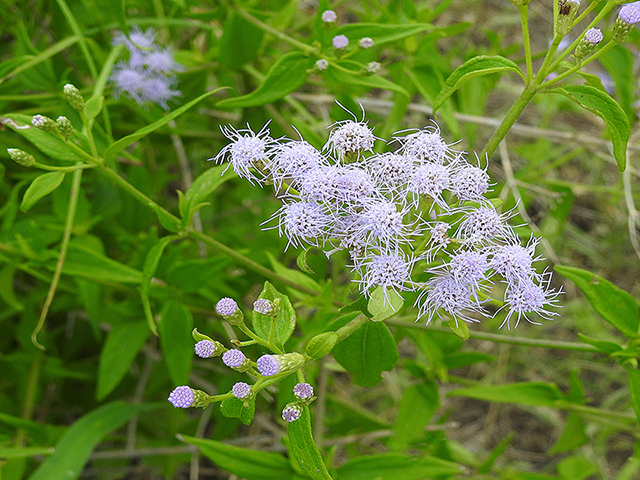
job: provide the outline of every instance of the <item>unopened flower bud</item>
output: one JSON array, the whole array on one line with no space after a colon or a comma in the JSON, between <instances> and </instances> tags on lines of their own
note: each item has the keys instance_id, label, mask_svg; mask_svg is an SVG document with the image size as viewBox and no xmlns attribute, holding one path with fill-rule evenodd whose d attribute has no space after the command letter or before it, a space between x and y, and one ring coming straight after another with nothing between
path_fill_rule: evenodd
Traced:
<instances>
[{"instance_id":1,"label":"unopened flower bud","mask_svg":"<svg viewBox=\"0 0 640 480\"><path fill-rule=\"evenodd\" d=\"M264 298L260 298L255 301L253 305L254 311L258 313L266 316L270 316L274 317L278 315L279 311L279 306L274 302L272 302Z\"/></svg>"},{"instance_id":2,"label":"unopened flower bud","mask_svg":"<svg viewBox=\"0 0 640 480\"><path fill-rule=\"evenodd\" d=\"M36 163L34 156L24 151L19 149L10 148L6 150L9 154L11 159L20 165L27 167L33 167Z\"/></svg>"},{"instance_id":3,"label":"unopened flower bud","mask_svg":"<svg viewBox=\"0 0 640 480\"><path fill-rule=\"evenodd\" d=\"M310 384L306 383L299 383L294 386L293 391L294 395L301 401L310 402L314 397L314 389Z\"/></svg>"},{"instance_id":4,"label":"unopened flower bud","mask_svg":"<svg viewBox=\"0 0 640 480\"><path fill-rule=\"evenodd\" d=\"M234 326L241 325L244 321L244 316L242 312L238 307L237 303L231 298L225 297L219 301L216 305L216 312L222 316L227 322Z\"/></svg>"},{"instance_id":5,"label":"unopened flower bud","mask_svg":"<svg viewBox=\"0 0 640 480\"><path fill-rule=\"evenodd\" d=\"M320 59L315 62L314 67L314 71L318 73L323 72L328 69L329 64L327 60L323 59Z\"/></svg>"},{"instance_id":6,"label":"unopened flower bud","mask_svg":"<svg viewBox=\"0 0 640 480\"><path fill-rule=\"evenodd\" d=\"M591 54L597 45L602 41L603 37L602 31L596 28L592 28L587 30L576 48L574 53L574 57L580 60Z\"/></svg>"},{"instance_id":7,"label":"unopened flower bud","mask_svg":"<svg viewBox=\"0 0 640 480\"><path fill-rule=\"evenodd\" d=\"M624 6L620 9L619 14L615 22L613 30L613 40L619 43L623 42L627 38L631 31L638 22L640 22L640 7L638 7L634 4L629 4Z\"/></svg>"},{"instance_id":8,"label":"unopened flower bud","mask_svg":"<svg viewBox=\"0 0 640 480\"><path fill-rule=\"evenodd\" d=\"M56 124L59 131L65 139L70 139L74 132L74 128L71 122L68 118L63 116L59 116L56 121Z\"/></svg>"},{"instance_id":9,"label":"unopened flower bud","mask_svg":"<svg viewBox=\"0 0 640 480\"><path fill-rule=\"evenodd\" d=\"M232 386L232 393L237 399L243 400L251 396L251 386L244 382L238 382Z\"/></svg>"},{"instance_id":10,"label":"unopened flower bud","mask_svg":"<svg viewBox=\"0 0 640 480\"><path fill-rule=\"evenodd\" d=\"M57 129L56 123L50 118L42 115L35 115L32 119L32 125L36 128L42 131L56 131Z\"/></svg>"},{"instance_id":11,"label":"unopened flower bud","mask_svg":"<svg viewBox=\"0 0 640 480\"><path fill-rule=\"evenodd\" d=\"M272 355L268 354L261 356L257 361L257 368L261 375L266 376L271 376L296 370L304 364L306 358L302 354L295 352L292 353Z\"/></svg>"},{"instance_id":12,"label":"unopened flower bud","mask_svg":"<svg viewBox=\"0 0 640 480\"><path fill-rule=\"evenodd\" d=\"M366 74L371 75L375 74L379 71L381 67L380 63L374 61L367 64L365 72Z\"/></svg>"},{"instance_id":13,"label":"unopened flower bud","mask_svg":"<svg viewBox=\"0 0 640 480\"><path fill-rule=\"evenodd\" d=\"M209 358L219 356L223 354L227 349L219 342L211 340L200 340L194 345L194 350L197 355L202 358Z\"/></svg>"},{"instance_id":14,"label":"unopened flower bud","mask_svg":"<svg viewBox=\"0 0 640 480\"><path fill-rule=\"evenodd\" d=\"M297 402L293 402L286 405L282 412L282 419L288 422L292 422L299 419L302 413L302 408Z\"/></svg>"},{"instance_id":15,"label":"unopened flower bud","mask_svg":"<svg viewBox=\"0 0 640 480\"><path fill-rule=\"evenodd\" d=\"M232 349L225 352L222 357L223 363L227 366L237 371L241 372L245 372L251 368L251 363L249 359L238 349Z\"/></svg>"},{"instance_id":16,"label":"unopened flower bud","mask_svg":"<svg viewBox=\"0 0 640 480\"><path fill-rule=\"evenodd\" d=\"M82 111L85 107L85 103L83 98L78 89L74 85L70 84L66 84L63 88L63 92L66 99L69 103L75 110Z\"/></svg>"},{"instance_id":17,"label":"unopened flower bud","mask_svg":"<svg viewBox=\"0 0 640 480\"><path fill-rule=\"evenodd\" d=\"M555 27L556 35L563 36L567 34L571 29L576 15L579 9L580 4L580 0L560 0L558 4L559 12L558 10L557 22Z\"/></svg>"},{"instance_id":18,"label":"unopened flower bud","mask_svg":"<svg viewBox=\"0 0 640 480\"><path fill-rule=\"evenodd\" d=\"M188 408L193 407L206 408L210 402L210 396L201 390L195 390L188 386L179 386L174 389L169 396L168 399L176 408Z\"/></svg>"},{"instance_id":19,"label":"unopened flower bud","mask_svg":"<svg viewBox=\"0 0 640 480\"><path fill-rule=\"evenodd\" d=\"M374 46L374 40L368 37L363 37L365 38L360 39L359 44L358 42L359 47L364 49L368 49Z\"/></svg>"},{"instance_id":20,"label":"unopened flower bud","mask_svg":"<svg viewBox=\"0 0 640 480\"><path fill-rule=\"evenodd\" d=\"M331 352L337 341L338 336L336 332L325 332L312 338L307 345L306 349L306 353L310 358L319 359Z\"/></svg>"}]
</instances>

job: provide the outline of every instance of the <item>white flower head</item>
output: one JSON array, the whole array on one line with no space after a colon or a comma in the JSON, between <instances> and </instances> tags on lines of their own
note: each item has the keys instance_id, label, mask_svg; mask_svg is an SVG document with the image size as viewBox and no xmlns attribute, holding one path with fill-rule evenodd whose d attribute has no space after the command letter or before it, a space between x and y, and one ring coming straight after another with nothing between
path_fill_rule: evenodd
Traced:
<instances>
[{"instance_id":1,"label":"white flower head","mask_svg":"<svg viewBox=\"0 0 640 480\"><path fill-rule=\"evenodd\" d=\"M440 163L425 162L424 164L418 166L415 170L409 182L408 189L413 195L413 204L417 206L421 198L426 195L430 197L434 202L431 207L436 204L446 211L450 209L442 196L443 192L450 188L450 170L448 166Z\"/></svg>"},{"instance_id":2,"label":"white flower head","mask_svg":"<svg viewBox=\"0 0 640 480\"><path fill-rule=\"evenodd\" d=\"M272 218L278 218L278 228L280 236L285 235L289 239L285 250L291 245L298 248L305 243L311 245L318 247L324 244L326 234L330 230L332 222L332 218L326 214L323 208L316 202L304 200L285 204L277 211Z\"/></svg>"},{"instance_id":3,"label":"white flower head","mask_svg":"<svg viewBox=\"0 0 640 480\"><path fill-rule=\"evenodd\" d=\"M380 155L376 155L372 156L367 159L371 173L376 183L386 191L402 195L402 186L407 184L412 174L413 166L413 162L405 156L388 152Z\"/></svg>"},{"instance_id":4,"label":"white flower head","mask_svg":"<svg viewBox=\"0 0 640 480\"><path fill-rule=\"evenodd\" d=\"M508 329L511 328L510 321L513 316L516 316L516 322L513 328L516 328L523 317L530 323L540 325L540 323L535 321L530 318L530 314L536 314L541 318L547 320L551 320L553 316L559 316L558 312L545 310L545 307L557 307L558 296L565 292L560 289L550 288L551 275L546 273L538 276L525 278L509 284L505 292L505 304L496 314L503 309L508 310L504 320L500 326L501 329L506 323ZM538 284L533 280L538 280Z\"/></svg>"},{"instance_id":5,"label":"white flower head","mask_svg":"<svg viewBox=\"0 0 640 480\"><path fill-rule=\"evenodd\" d=\"M511 226L506 222L516 214L513 210L499 214L492 205L488 205L469 210L456 231L456 237L462 240L463 244L470 245L495 245L502 241L511 242L516 236Z\"/></svg>"},{"instance_id":6,"label":"white flower head","mask_svg":"<svg viewBox=\"0 0 640 480\"><path fill-rule=\"evenodd\" d=\"M267 166L271 173L273 182L279 189L285 181L290 182L295 189L305 175L323 165L328 165L321 152L305 141L292 141L277 146L273 152L273 159Z\"/></svg>"},{"instance_id":7,"label":"white flower head","mask_svg":"<svg viewBox=\"0 0 640 480\"><path fill-rule=\"evenodd\" d=\"M490 178L485 169L466 163L459 162L456 166L453 174L451 178L451 191L461 202L468 201L485 201L484 194L489 191L490 183Z\"/></svg>"},{"instance_id":8,"label":"white flower head","mask_svg":"<svg viewBox=\"0 0 640 480\"><path fill-rule=\"evenodd\" d=\"M364 120L364 108L363 110L363 120L359 122L353 114L354 120L345 120L334 123L331 127L333 127L324 149L332 151L337 157L342 158L346 156L353 156L358 159L362 153L366 151L372 152L376 138L372 130Z\"/></svg>"},{"instance_id":9,"label":"white flower head","mask_svg":"<svg viewBox=\"0 0 640 480\"><path fill-rule=\"evenodd\" d=\"M439 126L434 123L434 126L428 126L419 130L411 130L396 132L393 140L399 142L401 146L400 151L418 163L427 162L432 162L442 164L452 157L452 151L441 136ZM405 132L414 132L401 136L396 136Z\"/></svg>"},{"instance_id":10,"label":"white flower head","mask_svg":"<svg viewBox=\"0 0 640 480\"><path fill-rule=\"evenodd\" d=\"M468 283L460 281L451 272L446 274L432 277L426 284L426 289L421 292L415 304L419 309L416 321L423 317L427 318L427 325L433 320L434 316L443 319L442 311L456 320L456 325L459 319L470 323L480 321L476 318L469 316L469 312L474 312L480 314L484 313L482 308L472 287Z\"/></svg>"},{"instance_id":11,"label":"white flower head","mask_svg":"<svg viewBox=\"0 0 640 480\"><path fill-rule=\"evenodd\" d=\"M401 251L389 251L391 252L371 255L358 265L353 266L362 271L362 278L359 280L361 292L365 295L369 295L372 290L379 286L385 288L385 299L388 299L387 292L387 288L392 290L399 295L399 291L415 290L415 284L411 279L411 272L416 261L415 257L407 259Z\"/></svg>"}]
</instances>

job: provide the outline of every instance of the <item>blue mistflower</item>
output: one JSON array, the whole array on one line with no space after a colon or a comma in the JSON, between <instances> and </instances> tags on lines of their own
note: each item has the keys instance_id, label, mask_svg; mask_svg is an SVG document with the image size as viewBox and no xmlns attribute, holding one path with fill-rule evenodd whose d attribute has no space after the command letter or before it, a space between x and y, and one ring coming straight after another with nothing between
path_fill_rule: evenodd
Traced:
<instances>
[{"instance_id":1,"label":"blue mistflower","mask_svg":"<svg viewBox=\"0 0 640 480\"><path fill-rule=\"evenodd\" d=\"M251 386L244 382L238 382L233 385L232 390L233 395L237 398L243 400L251 395Z\"/></svg>"},{"instance_id":2,"label":"blue mistflower","mask_svg":"<svg viewBox=\"0 0 640 480\"><path fill-rule=\"evenodd\" d=\"M174 389L168 397L168 401L172 403L174 407L179 408L189 408L193 404L195 397L194 392L192 388L188 386L179 386Z\"/></svg>"},{"instance_id":3,"label":"blue mistflower","mask_svg":"<svg viewBox=\"0 0 640 480\"><path fill-rule=\"evenodd\" d=\"M505 293L505 304L499 311L506 308L508 311L504 320L500 326L500 328L505 325L510 329L510 321L513 316L516 316L516 322L513 328L517 327L523 316L529 323L540 325L540 323L535 321L530 318L530 314L536 314L546 320L551 320L552 317L559 315L559 313L545 310L545 306L557 307L557 297L564 292L550 287L551 276L548 273L537 276L538 284L534 280L535 277L522 279L509 284Z\"/></svg>"}]
</instances>

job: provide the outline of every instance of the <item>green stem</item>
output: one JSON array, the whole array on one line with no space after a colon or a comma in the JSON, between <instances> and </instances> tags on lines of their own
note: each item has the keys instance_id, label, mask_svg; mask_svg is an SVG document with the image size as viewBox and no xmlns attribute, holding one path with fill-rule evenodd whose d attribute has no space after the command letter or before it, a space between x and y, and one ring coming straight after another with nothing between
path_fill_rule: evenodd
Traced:
<instances>
[{"instance_id":1,"label":"green stem","mask_svg":"<svg viewBox=\"0 0 640 480\"><path fill-rule=\"evenodd\" d=\"M85 37L68 5L66 4L65 0L57 0L57 3L75 35L79 38L79 41L82 52L91 74L94 78L97 77L98 73L93 57L90 51Z\"/></svg>"},{"instance_id":2,"label":"green stem","mask_svg":"<svg viewBox=\"0 0 640 480\"><path fill-rule=\"evenodd\" d=\"M352 333L364 325L370 319L362 313L345 325L337 330L336 331L337 335L338 335L336 343L340 342L346 338Z\"/></svg>"},{"instance_id":3,"label":"green stem","mask_svg":"<svg viewBox=\"0 0 640 480\"><path fill-rule=\"evenodd\" d=\"M54 297L62 272L71 236L81 184L82 173L83 169L78 169L73 172L73 176L69 202L62 241L58 258L52 281L42 310L37 324L31 336L32 343L41 350L45 350L44 346L39 343L37 339L37 335L43 327L50 307Z\"/></svg>"},{"instance_id":4,"label":"green stem","mask_svg":"<svg viewBox=\"0 0 640 480\"><path fill-rule=\"evenodd\" d=\"M596 416L605 416L627 420L634 421L638 419L634 413L628 413L618 412L600 408L583 405L568 403L569 404L558 405L562 408Z\"/></svg>"},{"instance_id":5,"label":"green stem","mask_svg":"<svg viewBox=\"0 0 640 480\"><path fill-rule=\"evenodd\" d=\"M618 44L619 43L611 39L608 43L595 53L572 68L552 79L540 85L540 89L546 88L562 80L567 77L576 72L589 63L595 60L600 56Z\"/></svg>"},{"instance_id":6,"label":"green stem","mask_svg":"<svg viewBox=\"0 0 640 480\"><path fill-rule=\"evenodd\" d=\"M301 42L290 36L262 22L250 14L245 10L233 3L226 0L222 0L225 4L250 23L279 39L308 54L312 54L317 53L317 49Z\"/></svg>"},{"instance_id":7,"label":"green stem","mask_svg":"<svg viewBox=\"0 0 640 480\"><path fill-rule=\"evenodd\" d=\"M518 7L520 12L521 21L523 36L525 54L527 75L527 80L529 84L533 79L533 73L532 60L530 38L528 22L528 5L523 5Z\"/></svg>"},{"instance_id":8,"label":"green stem","mask_svg":"<svg viewBox=\"0 0 640 480\"><path fill-rule=\"evenodd\" d=\"M49 171L72 172L77 170L95 168L97 165L83 164L78 164L74 166L64 167L44 165L36 162L33 167L39 168L43 170Z\"/></svg>"},{"instance_id":9,"label":"green stem","mask_svg":"<svg viewBox=\"0 0 640 480\"><path fill-rule=\"evenodd\" d=\"M476 339L492 341L498 343L535 347L576 351L581 351L593 353L604 353L591 345L575 342L571 342L548 340L533 339L522 337L514 337L498 334L474 331L470 331L470 337ZM420 323L414 323L399 319L392 319L384 320L389 325L393 325L404 328L415 329L430 330L453 335L457 335L448 327L441 327L433 325L427 326Z\"/></svg>"},{"instance_id":10,"label":"green stem","mask_svg":"<svg viewBox=\"0 0 640 480\"><path fill-rule=\"evenodd\" d=\"M31 419L36 401L36 394L42 368L43 360L43 354L39 352L36 352L27 378L26 388L21 416L22 419ZM19 429L14 440L14 444L19 447L23 447L26 437L25 430Z\"/></svg>"},{"instance_id":11,"label":"green stem","mask_svg":"<svg viewBox=\"0 0 640 480\"><path fill-rule=\"evenodd\" d=\"M266 341L258 336L252 331L243 323L243 324L238 325L238 328L250 338L258 344L263 346L268 349L273 351L279 354L285 353L282 350L275 346L272 342Z\"/></svg>"},{"instance_id":12,"label":"green stem","mask_svg":"<svg viewBox=\"0 0 640 480\"><path fill-rule=\"evenodd\" d=\"M616 5L616 1L614 0L609 2L587 27L582 34L567 47L557 59L549 66L548 71L551 72L555 70L562 60L564 60L576 47L588 29L595 27L601 19L609 13ZM590 10L592 6L594 9L598 2L593 1L581 16L574 22L574 27Z\"/></svg>"}]
</instances>

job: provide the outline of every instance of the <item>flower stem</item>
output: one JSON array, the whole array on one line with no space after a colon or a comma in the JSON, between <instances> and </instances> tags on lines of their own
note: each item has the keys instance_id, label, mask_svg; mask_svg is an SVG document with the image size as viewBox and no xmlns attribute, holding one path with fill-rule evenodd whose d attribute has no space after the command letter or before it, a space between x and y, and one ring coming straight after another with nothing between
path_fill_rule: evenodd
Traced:
<instances>
[{"instance_id":1,"label":"flower stem","mask_svg":"<svg viewBox=\"0 0 640 480\"><path fill-rule=\"evenodd\" d=\"M362 313L342 327L335 331L338 335L336 343L340 342L346 338L355 331L364 325L369 319L367 316Z\"/></svg>"},{"instance_id":2,"label":"flower stem","mask_svg":"<svg viewBox=\"0 0 640 480\"><path fill-rule=\"evenodd\" d=\"M528 5L523 5L518 7L520 12L524 46L526 63L527 77L527 82L530 83L533 79L533 71L532 62L531 47L529 30L528 21Z\"/></svg>"}]
</instances>

